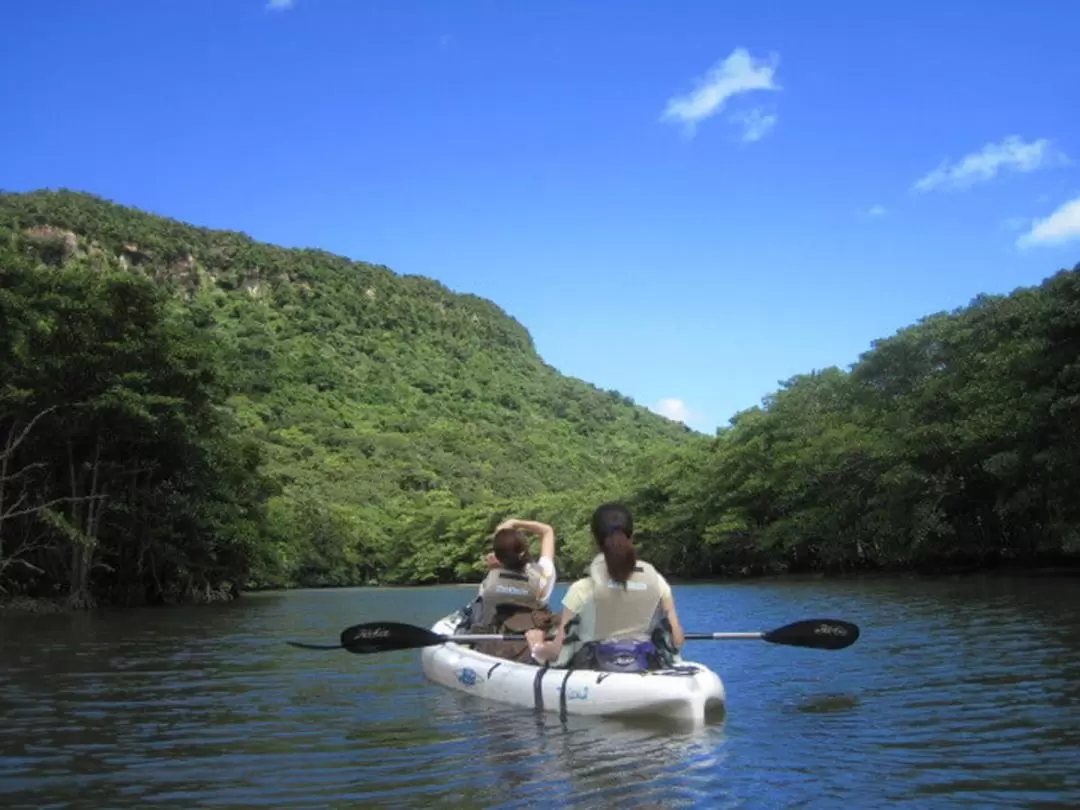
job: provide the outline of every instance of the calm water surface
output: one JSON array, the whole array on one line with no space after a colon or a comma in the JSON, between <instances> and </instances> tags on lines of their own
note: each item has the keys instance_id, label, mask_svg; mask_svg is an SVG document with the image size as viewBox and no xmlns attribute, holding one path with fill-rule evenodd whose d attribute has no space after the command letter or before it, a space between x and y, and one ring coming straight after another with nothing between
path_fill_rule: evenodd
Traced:
<instances>
[{"instance_id":1,"label":"calm water surface","mask_svg":"<svg viewBox=\"0 0 1080 810\"><path fill-rule=\"evenodd\" d=\"M426 625L466 602L473 591L460 588L314 591L253 595L223 606L138 610L95 615L0 618L0 805L6 808L383 807L840 807L1080 807L1080 580L978 578L957 580L791 581L677 587L676 596L688 631L763 630L802 618L832 616L860 623L864 636L847 651L823 652L775 646L756 641L690 642L687 654L719 671L729 693L728 715L696 733L634 727L613 720L537 718L528 710L505 709L425 682L416 651L367 656L289 649L285 638L332 643L347 624L390 618Z\"/></svg>"}]
</instances>

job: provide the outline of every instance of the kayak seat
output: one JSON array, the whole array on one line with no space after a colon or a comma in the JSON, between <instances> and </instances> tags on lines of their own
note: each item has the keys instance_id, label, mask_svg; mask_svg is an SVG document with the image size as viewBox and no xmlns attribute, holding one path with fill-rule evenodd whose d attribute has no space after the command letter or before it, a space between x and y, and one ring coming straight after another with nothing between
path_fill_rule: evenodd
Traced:
<instances>
[{"instance_id":1,"label":"kayak seat","mask_svg":"<svg viewBox=\"0 0 1080 810\"><path fill-rule=\"evenodd\" d=\"M490 623L483 625L474 625L470 627L470 632L475 634L522 635L528 630L537 629L550 632L559 618L547 608L531 609L513 605L502 605L497 610ZM527 643L524 638L509 640L480 641L473 644L473 649L481 653L495 657L526 664L535 664Z\"/></svg>"}]
</instances>

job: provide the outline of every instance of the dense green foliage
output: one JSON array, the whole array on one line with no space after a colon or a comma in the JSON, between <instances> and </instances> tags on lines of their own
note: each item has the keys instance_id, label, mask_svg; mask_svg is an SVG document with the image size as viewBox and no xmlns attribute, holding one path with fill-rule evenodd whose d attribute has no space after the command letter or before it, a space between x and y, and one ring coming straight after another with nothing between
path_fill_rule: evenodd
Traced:
<instances>
[{"instance_id":1,"label":"dense green foliage","mask_svg":"<svg viewBox=\"0 0 1080 810\"><path fill-rule=\"evenodd\" d=\"M932 316L875 345L847 372L834 368L793 378L761 406L742 413L706 447L675 454L663 469L638 486L634 500L648 534L657 537L653 556L669 570L696 576L713 572L916 567L987 567L1004 562L1060 560L1080 554L1080 363L1080 271L1079 267L1007 296L981 296L959 312Z\"/></svg>"},{"instance_id":2,"label":"dense green foliage","mask_svg":"<svg viewBox=\"0 0 1080 810\"><path fill-rule=\"evenodd\" d=\"M197 228L72 192L0 195L0 586L6 592L126 601L208 598L242 587L455 581L479 578L488 532L508 514L551 521L560 533L559 570L576 575L593 553L586 529L589 512L601 500L624 497L639 516L641 553L670 574L689 577L764 571L912 567L1080 555L1080 455L1080 268L1059 273L1037 288L977 299L959 312L938 314L873 345L849 371L832 368L795 378L712 438L694 434L616 394L558 374L537 356L527 331L487 300L453 293L435 282L315 251L278 249L236 233Z\"/></svg>"},{"instance_id":3,"label":"dense green foliage","mask_svg":"<svg viewBox=\"0 0 1080 810\"><path fill-rule=\"evenodd\" d=\"M190 443L259 472L266 480L235 475L258 519L235 544L233 524L215 524L197 499L186 506L208 521L195 544L213 541L234 554L233 567L208 560L197 576L269 585L431 582L476 577L488 530L509 512L543 508L577 490L612 491L643 452L702 438L619 395L561 375L538 358L527 331L485 299L452 293L436 282L310 250L287 250L256 242L241 234L200 229L79 194L63 192L0 196L0 270L11 321L26 327L4 330L0 371L4 379L2 435L22 428L42 407L57 406L32 434L41 442L58 442L51 452L27 441L10 460L12 465L43 463L52 479L66 481L65 430L96 453L95 434L175 441L179 448L114 446L116 475L130 477L156 453L196 453ZM74 526L84 506L72 504L4 521L0 559L22 559L34 566L8 564L8 589L67 583L71 537L55 527L57 514ZM134 514L158 516L162 533L176 532L176 517L159 509L151 487L180 485L160 470L126 507L105 483L93 560L112 566L117 582L131 579L109 559L136 555L145 585L157 595L172 575L146 566L139 544L120 528ZM100 395L129 400L167 396L175 425L153 411L137 424L121 409L100 415L101 425L79 420ZM24 479L7 489L47 502L60 484ZM210 494L222 473L211 465L197 471L185 460L179 469ZM75 331L46 341L27 338L45 318ZM175 390L172 363L188 363L200 387ZM105 570L92 568L89 578L103 593L111 584ZM89 322L67 325L72 308ZM180 557L195 548L173 538ZM176 577L190 576L191 561L177 567ZM220 497L230 502L229 481L222 479ZM138 310L123 297L146 298ZM64 382L78 372L79 386Z\"/></svg>"},{"instance_id":4,"label":"dense green foliage","mask_svg":"<svg viewBox=\"0 0 1080 810\"><path fill-rule=\"evenodd\" d=\"M40 594L63 590L74 604L89 604L101 595L112 601L142 602L150 595L157 599L212 599L234 589L265 529L266 482L259 477L257 448L237 436L231 417L213 406L220 394L214 370L216 348L203 324L207 313L175 305L152 280L92 260L42 268L10 239L4 252L0 304L3 339L0 357L0 584L7 590L29 585Z\"/></svg>"}]
</instances>

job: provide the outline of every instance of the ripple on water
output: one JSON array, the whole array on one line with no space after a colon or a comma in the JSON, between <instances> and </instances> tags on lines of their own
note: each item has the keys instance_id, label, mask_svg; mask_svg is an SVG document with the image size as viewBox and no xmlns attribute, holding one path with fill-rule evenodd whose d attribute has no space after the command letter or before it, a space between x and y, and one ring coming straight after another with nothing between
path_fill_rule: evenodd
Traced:
<instances>
[{"instance_id":1,"label":"ripple on water","mask_svg":"<svg viewBox=\"0 0 1080 810\"><path fill-rule=\"evenodd\" d=\"M689 652L721 673L729 692L729 713L722 725L685 733L597 720L509 711L423 681L415 652L366 656L296 651L281 644L283 638L331 638L358 616L393 616L423 624L459 605L458 590L307 592L220 608L186 609L0 625L0 806L32 808L346 807L532 807L857 807L1080 806L1080 734L1074 710L1080 702L1080 609L1075 590L917 582L900 584L828 583L680 587L683 622L693 629L766 629L809 614L847 616L862 624L863 638L847 651L824 653L752 643L699 643Z\"/></svg>"}]
</instances>

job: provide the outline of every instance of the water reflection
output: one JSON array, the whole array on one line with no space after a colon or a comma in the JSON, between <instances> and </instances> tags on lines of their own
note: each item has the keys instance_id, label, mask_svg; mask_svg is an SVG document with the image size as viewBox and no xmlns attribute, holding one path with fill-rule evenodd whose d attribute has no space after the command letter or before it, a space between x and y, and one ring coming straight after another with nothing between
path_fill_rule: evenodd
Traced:
<instances>
[{"instance_id":1,"label":"water reflection","mask_svg":"<svg viewBox=\"0 0 1080 810\"><path fill-rule=\"evenodd\" d=\"M502 708L469 696L443 693L455 723L465 734L470 759L470 787L476 786L477 774L482 774L484 806L524 807L540 800L562 806L622 806L672 807L689 806L710 796L698 788L694 775L717 765L723 756L723 727L708 727L674 733L669 725L572 716L560 721L555 714L538 714L511 708ZM481 800L464 792L458 799Z\"/></svg>"},{"instance_id":2,"label":"water reflection","mask_svg":"<svg viewBox=\"0 0 1080 810\"><path fill-rule=\"evenodd\" d=\"M363 656L289 649L283 639L333 640L345 625L390 617L425 625L464 602L464 589L319 591L250 597L234 605L0 620L0 806L29 808L190 808L195 806L338 807L526 807L530 806L729 807L1079 807L1080 591L1071 582L971 579L951 581L798 581L679 587L680 612L687 630L761 630L813 615L833 615L859 622L864 634L856 646L833 654L757 642L692 642L687 653L721 673L730 702L723 723L690 732L602 719L543 715L493 704L425 682L415 651Z\"/></svg>"}]
</instances>

